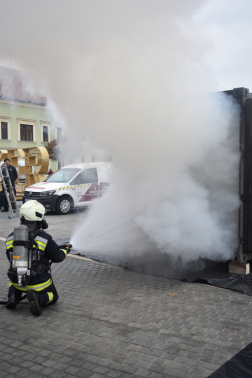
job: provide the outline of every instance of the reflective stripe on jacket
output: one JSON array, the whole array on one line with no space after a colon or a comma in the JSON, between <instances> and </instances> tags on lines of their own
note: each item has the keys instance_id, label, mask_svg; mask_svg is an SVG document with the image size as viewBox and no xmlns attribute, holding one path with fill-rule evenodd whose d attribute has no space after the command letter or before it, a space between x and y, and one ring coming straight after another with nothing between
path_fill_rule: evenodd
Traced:
<instances>
[{"instance_id":1,"label":"reflective stripe on jacket","mask_svg":"<svg viewBox=\"0 0 252 378\"><path fill-rule=\"evenodd\" d=\"M47 245L48 241L48 240L42 237L37 235L34 240L38 246L39 250L44 251ZM10 250L13 249L13 241L14 243L13 234L6 239L6 247L9 252L13 252ZM37 245L33 244L33 248L36 248L36 246Z\"/></svg>"}]
</instances>

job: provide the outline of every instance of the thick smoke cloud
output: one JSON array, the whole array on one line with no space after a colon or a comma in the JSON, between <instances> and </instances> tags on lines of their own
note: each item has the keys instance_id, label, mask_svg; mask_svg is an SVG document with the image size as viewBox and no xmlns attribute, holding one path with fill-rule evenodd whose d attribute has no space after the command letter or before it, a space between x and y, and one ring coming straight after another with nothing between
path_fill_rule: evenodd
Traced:
<instances>
[{"instance_id":1,"label":"thick smoke cloud","mask_svg":"<svg viewBox=\"0 0 252 378\"><path fill-rule=\"evenodd\" d=\"M224 260L232 257L237 248L238 194L238 141L239 137L238 120L238 108L233 102L222 95L214 96L196 97L188 101L183 113L173 109L167 119L167 126L156 123L154 131L146 131L144 137L139 139L135 149L130 142L130 136L126 141L132 146L122 153L133 154L138 164L134 166L132 157L128 157L129 166L116 175L117 180L103 199L97 202L85 221L76 232L72 239L75 249L81 251L96 252L100 250L107 254L121 251L129 253L139 253L155 250L154 245L160 250L167 253L175 259L181 258L185 263L200 257L216 260ZM143 138L145 146L139 147Z\"/></svg>"},{"instance_id":2,"label":"thick smoke cloud","mask_svg":"<svg viewBox=\"0 0 252 378\"><path fill-rule=\"evenodd\" d=\"M0 36L2 57L12 64L16 64L40 75L42 84L64 116L68 125L67 144L62 150L70 156L81 150L80 140L90 138L96 145L112 154L117 172L113 185L103 199L95 204L84 224L80 226L73 238L74 246L81 251L94 251L102 247L106 252L133 251L142 252L155 246L173 256L180 256L185 261L194 260L201 256L216 259L224 259L232 256L237 246L237 209L239 205L237 177L238 167L238 110L232 102L224 97L213 98L205 95L216 89L211 67L207 66L205 56L213 46L193 20L195 15L206 2L197 0L188 2L180 1L47 1L42 2L22 1L1 2L4 35Z\"/></svg>"}]
</instances>

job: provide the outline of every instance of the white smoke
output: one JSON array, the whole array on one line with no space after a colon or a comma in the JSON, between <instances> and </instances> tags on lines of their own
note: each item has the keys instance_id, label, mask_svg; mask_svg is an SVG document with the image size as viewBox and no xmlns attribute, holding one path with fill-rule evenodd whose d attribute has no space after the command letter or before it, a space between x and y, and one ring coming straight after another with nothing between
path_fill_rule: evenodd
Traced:
<instances>
[{"instance_id":1,"label":"white smoke","mask_svg":"<svg viewBox=\"0 0 252 378\"><path fill-rule=\"evenodd\" d=\"M160 0L106 1L95 0L82 2L63 0L36 2L26 0L15 3L14 15L12 6L8 2L0 1L4 34L0 36L1 51L5 58L17 61L31 71L39 73L47 91L62 112L70 130L66 145L62 149L64 155L75 156L77 150L81 151L81 141L90 140L113 156L117 174L112 187L101 201L97 201L86 220L78 229L73 238L74 247L83 252L101 249L114 252L126 251L140 252L157 247L173 256L181 256L184 261L194 260L201 256L219 260L231 257L237 247L238 171L238 110L231 100L224 97L216 99L205 94L217 90L211 67L206 64L206 54L210 53L212 46L201 27L194 22L194 16L207 1L194 0L189 2Z\"/></svg>"},{"instance_id":2,"label":"white smoke","mask_svg":"<svg viewBox=\"0 0 252 378\"><path fill-rule=\"evenodd\" d=\"M136 150L128 148L128 153L133 153L138 162L137 166L131 165L127 171L117 172L117 179L114 185L104 198L96 202L88 217L72 237L74 248L79 251L97 252L101 249L105 254L122 252L133 253L146 252L154 249L153 244L160 250L185 262L196 260L200 257L215 260L225 260L233 257L238 245L238 166L239 158L238 145L239 141L238 108L231 99L221 95L202 98L193 98L185 108L183 113L174 112L167 120L167 127L158 126L145 133L145 143L152 145L153 149L140 147L142 138L138 140L137 148L146 155L146 163L140 164ZM173 125L168 121L173 118ZM144 231L145 238L140 230ZM156 134L153 138L154 129Z\"/></svg>"}]
</instances>

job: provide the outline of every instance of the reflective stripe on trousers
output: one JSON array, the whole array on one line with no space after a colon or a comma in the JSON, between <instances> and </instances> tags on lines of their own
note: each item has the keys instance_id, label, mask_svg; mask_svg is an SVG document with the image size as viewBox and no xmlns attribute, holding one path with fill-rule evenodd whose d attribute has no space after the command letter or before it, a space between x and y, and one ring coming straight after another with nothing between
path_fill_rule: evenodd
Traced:
<instances>
[{"instance_id":1,"label":"reflective stripe on trousers","mask_svg":"<svg viewBox=\"0 0 252 378\"><path fill-rule=\"evenodd\" d=\"M50 277L50 279L43 283L42 283L35 285L28 285L24 287L23 286L19 287L17 284L10 281L13 286L17 289L23 291L31 291L29 290L37 291L41 291L43 290L52 284L52 280Z\"/></svg>"},{"instance_id":2,"label":"reflective stripe on trousers","mask_svg":"<svg viewBox=\"0 0 252 378\"><path fill-rule=\"evenodd\" d=\"M47 303L48 304L53 301L53 293L51 292L47 292L48 297L49 299Z\"/></svg>"},{"instance_id":3,"label":"reflective stripe on trousers","mask_svg":"<svg viewBox=\"0 0 252 378\"><path fill-rule=\"evenodd\" d=\"M58 294L56 289L53 283L50 286L43 290L37 292L39 298L39 302L40 306L44 306L49 305L49 306L57 302L58 298ZM15 291L18 299L19 298L20 298L23 293L25 293L26 292L17 289L11 284L10 284L8 296L9 298L13 291ZM52 300L53 301L48 302L49 296ZM50 295L51 293L53 296L53 297Z\"/></svg>"}]
</instances>

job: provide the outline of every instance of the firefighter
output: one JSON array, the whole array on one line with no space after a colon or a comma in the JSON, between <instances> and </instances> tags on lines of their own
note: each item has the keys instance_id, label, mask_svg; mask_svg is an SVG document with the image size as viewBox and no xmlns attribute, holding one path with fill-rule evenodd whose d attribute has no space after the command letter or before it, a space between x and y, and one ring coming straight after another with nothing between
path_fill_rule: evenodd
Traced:
<instances>
[{"instance_id":1,"label":"firefighter","mask_svg":"<svg viewBox=\"0 0 252 378\"><path fill-rule=\"evenodd\" d=\"M8 296L8 300L6 306L8 308L15 308L23 293L25 292L30 305L30 312L35 316L41 316L41 306L44 306L54 304L58 299L58 294L52 280L49 261L56 263L62 262L70 251L70 246L66 245L58 246L49 234L44 231L48 226L44 218L45 208L42 204L34 200L30 200L21 206L20 213L21 224L27 226L29 231L29 238L31 238L33 247L37 246L39 253L32 255L34 256L38 256L33 267L35 267L31 273L27 283L23 286L18 286L18 278L13 269L11 264L10 269L7 274L10 280L10 284ZM12 232L6 240L6 252L8 260L12 263L12 257L14 237L14 232Z\"/></svg>"}]
</instances>

